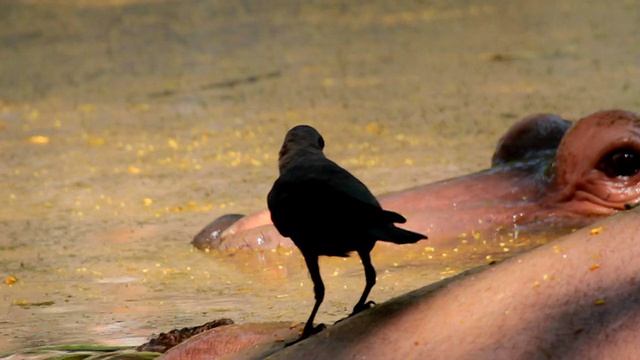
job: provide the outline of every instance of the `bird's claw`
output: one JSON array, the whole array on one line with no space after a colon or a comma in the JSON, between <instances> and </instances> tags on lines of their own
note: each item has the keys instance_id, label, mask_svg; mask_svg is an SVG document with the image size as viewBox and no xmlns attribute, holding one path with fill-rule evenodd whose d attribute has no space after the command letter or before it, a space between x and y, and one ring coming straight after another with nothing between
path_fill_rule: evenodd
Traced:
<instances>
[{"instance_id":1,"label":"bird's claw","mask_svg":"<svg viewBox=\"0 0 640 360\"><path fill-rule=\"evenodd\" d=\"M323 323L321 323L316 326L312 328L312 331L308 336L314 335L326 329L326 325Z\"/></svg>"},{"instance_id":2,"label":"bird's claw","mask_svg":"<svg viewBox=\"0 0 640 360\"><path fill-rule=\"evenodd\" d=\"M363 304L356 304L352 313L349 315L350 317L355 315L363 311L371 308L376 305L375 302L371 301L369 301Z\"/></svg>"},{"instance_id":3,"label":"bird's claw","mask_svg":"<svg viewBox=\"0 0 640 360\"><path fill-rule=\"evenodd\" d=\"M316 334L326 329L326 325L322 323L321 323L316 326L307 328L306 326L303 332L299 338L292 342L286 344L285 347L287 347L295 344L306 339L311 336Z\"/></svg>"},{"instance_id":4,"label":"bird's claw","mask_svg":"<svg viewBox=\"0 0 640 360\"><path fill-rule=\"evenodd\" d=\"M361 304L356 304L352 313L347 317L341 319L335 322L335 324L336 324L353 316L363 311L371 308L376 305L374 301L369 301L365 303L360 305Z\"/></svg>"}]
</instances>

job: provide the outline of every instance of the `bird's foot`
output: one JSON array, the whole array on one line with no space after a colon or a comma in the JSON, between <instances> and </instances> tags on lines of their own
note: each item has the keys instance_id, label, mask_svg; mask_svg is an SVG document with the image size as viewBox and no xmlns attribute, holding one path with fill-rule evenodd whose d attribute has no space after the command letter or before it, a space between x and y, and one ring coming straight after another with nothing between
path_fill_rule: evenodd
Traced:
<instances>
[{"instance_id":1,"label":"bird's foot","mask_svg":"<svg viewBox=\"0 0 640 360\"><path fill-rule=\"evenodd\" d=\"M363 311L371 308L376 305L374 301L370 301L359 305L361 304L356 304L352 313L346 317L336 321L335 324L336 324L345 320Z\"/></svg>"},{"instance_id":2,"label":"bird's foot","mask_svg":"<svg viewBox=\"0 0 640 360\"><path fill-rule=\"evenodd\" d=\"M303 331L303 332L299 338L292 342L286 344L285 347L287 347L295 344L306 339L311 336L316 334L326 329L326 325L325 325L321 323L314 327L313 326L307 327L306 325Z\"/></svg>"},{"instance_id":3,"label":"bird's foot","mask_svg":"<svg viewBox=\"0 0 640 360\"><path fill-rule=\"evenodd\" d=\"M353 311L349 316L350 317L355 315L363 311L371 308L376 305L375 302L371 301L368 301L368 302L361 304L356 304Z\"/></svg>"}]
</instances>

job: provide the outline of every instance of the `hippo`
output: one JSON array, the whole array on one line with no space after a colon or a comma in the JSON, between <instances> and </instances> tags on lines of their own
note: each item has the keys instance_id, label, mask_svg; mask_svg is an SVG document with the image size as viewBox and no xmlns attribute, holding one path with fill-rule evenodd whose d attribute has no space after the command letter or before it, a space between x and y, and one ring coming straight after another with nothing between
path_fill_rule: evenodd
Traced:
<instances>
[{"instance_id":1,"label":"hippo","mask_svg":"<svg viewBox=\"0 0 640 360\"><path fill-rule=\"evenodd\" d=\"M638 206L640 169L640 117L628 111L610 110L589 115L573 125L557 116L546 114L530 116L519 121L499 140L490 169L463 177L439 182L380 197L383 206L399 211L415 222L406 224L411 230L430 229L430 239L446 242L461 231L498 231L506 226L527 230L566 226L589 227L577 230L501 262L494 261L395 298L339 322L320 333L285 349L284 344L296 339L303 327L295 323L234 324L207 331L179 345L164 355L166 359L216 358L212 353L228 358L337 358L541 358L628 357L640 350L640 272L635 260L640 254L640 209L632 209ZM286 241L272 236L269 212L263 211L247 216L233 214L217 219L199 235L201 239L215 233L208 241L216 249L287 246Z\"/></svg>"},{"instance_id":2,"label":"hippo","mask_svg":"<svg viewBox=\"0 0 640 360\"><path fill-rule=\"evenodd\" d=\"M548 236L558 236L580 228L632 206L640 201L640 123L638 114L622 110L607 110L597 112L579 120L574 124L554 114L538 114L525 117L512 126L499 140L489 169L461 177L440 181L398 192L383 195L378 198L383 208L402 214L408 220L403 228L428 235L431 246L452 245L468 234L493 238L498 234L544 233ZM295 247L289 239L281 236L271 222L269 210L263 210L247 216L236 214L225 215L215 220L194 237L192 243L196 248L225 250L234 248L271 249L278 247Z\"/></svg>"},{"instance_id":3,"label":"hippo","mask_svg":"<svg viewBox=\"0 0 640 360\"><path fill-rule=\"evenodd\" d=\"M290 347L284 347L285 342L296 338L302 327L286 323L247 324L223 326L203 333L175 347L162 356L162 360L193 359L300 359L353 359L357 358L376 359L470 359L606 358L615 359L635 358L640 351L640 261L640 207L619 213L538 247L493 265L484 265L397 297L337 323L320 333Z\"/></svg>"}]
</instances>

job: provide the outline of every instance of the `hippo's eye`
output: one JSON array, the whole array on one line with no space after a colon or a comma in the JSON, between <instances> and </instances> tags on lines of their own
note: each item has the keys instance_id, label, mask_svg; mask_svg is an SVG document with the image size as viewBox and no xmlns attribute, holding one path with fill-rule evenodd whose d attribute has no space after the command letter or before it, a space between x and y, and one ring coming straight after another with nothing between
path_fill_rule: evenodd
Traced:
<instances>
[{"instance_id":1,"label":"hippo's eye","mask_svg":"<svg viewBox=\"0 0 640 360\"><path fill-rule=\"evenodd\" d=\"M324 148L325 144L323 137L320 135L318 139L318 146L319 144L321 151Z\"/></svg>"},{"instance_id":2,"label":"hippo's eye","mask_svg":"<svg viewBox=\"0 0 640 360\"><path fill-rule=\"evenodd\" d=\"M596 168L604 173L609 177L628 176L634 175L640 171L640 152L631 148L621 148L612 151L603 157L598 164Z\"/></svg>"}]
</instances>

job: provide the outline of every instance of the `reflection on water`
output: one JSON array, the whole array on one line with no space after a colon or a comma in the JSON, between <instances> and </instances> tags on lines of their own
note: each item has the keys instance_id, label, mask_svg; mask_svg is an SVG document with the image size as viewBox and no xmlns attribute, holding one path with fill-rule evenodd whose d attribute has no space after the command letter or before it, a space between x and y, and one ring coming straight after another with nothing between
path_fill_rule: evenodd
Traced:
<instances>
[{"instance_id":1,"label":"reflection on water","mask_svg":"<svg viewBox=\"0 0 640 360\"><path fill-rule=\"evenodd\" d=\"M244 213L265 207L265 196L277 174L276 155L285 131L294 124L310 123L320 130L327 141L326 153L364 181L378 194L486 168L496 139L515 119L533 112L556 112L572 119L607 107L640 108L639 86L638 1L628 0L612 5L588 1L518 3L495 0L478 5L462 1L422 2L300 2L283 0L267 6L261 2L169 1L107 1L23 0L0 3L0 197L5 204L0 211L0 350L64 343L140 344L151 334L227 316L237 322L306 319L314 297L303 263L296 252L216 254L193 251L189 245L190 238L212 219L227 212ZM370 298L381 301L475 265L534 244L506 236L484 248L476 242L447 250L423 248L410 253L392 249L373 253L379 280ZM317 319L329 323L349 313L365 282L357 259L321 259L328 294Z\"/></svg>"}]
</instances>

